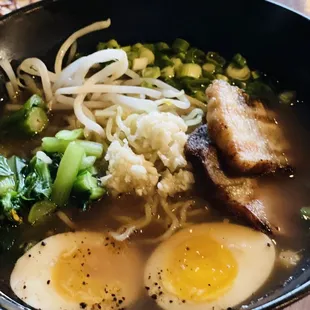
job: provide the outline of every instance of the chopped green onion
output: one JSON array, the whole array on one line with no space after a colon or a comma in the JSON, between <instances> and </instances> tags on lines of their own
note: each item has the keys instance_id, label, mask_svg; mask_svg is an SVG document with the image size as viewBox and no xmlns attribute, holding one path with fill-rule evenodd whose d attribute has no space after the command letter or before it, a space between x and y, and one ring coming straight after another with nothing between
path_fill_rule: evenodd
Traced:
<instances>
[{"instance_id":1,"label":"chopped green onion","mask_svg":"<svg viewBox=\"0 0 310 310\"><path fill-rule=\"evenodd\" d=\"M207 78L201 78L197 79L189 78L182 78L182 82L185 86L189 88L193 88L198 89L196 88L203 89L201 88L205 89L211 82L211 80Z\"/></svg>"},{"instance_id":2,"label":"chopped green onion","mask_svg":"<svg viewBox=\"0 0 310 310\"><path fill-rule=\"evenodd\" d=\"M178 38L173 42L172 47L173 51L176 53L182 52L186 52L188 49L190 45L187 41L183 39Z\"/></svg>"},{"instance_id":3,"label":"chopped green onion","mask_svg":"<svg viewBox=\"0 0 310 310\"><path fill-rule=\"evenodd\" d=\"M204 91L198 90L194 93L194 97L198 100L204 102L206 102L206 96Z\"/></svg>"},{"instance_id":4,"label":"chopped green onion","mask_svg":"<svg viewBox=\"0 0 310 310\"><path fill-rule=\"evenodd\" d=\"M174 69L176 70L174 71L177 71L182 67L183 63L181 59L179 58L171 58L171 60L173 64L172 64Z\"/></svg>"},{"instance_id":5,"label":"chopped green onion","mask_svg":"<svg viewBox=\"0 0 310 310\"><path fill-rule=\"evenodd\" d=\"M173 78L175 75L175 71L173 66L168 66L164 68L161 71L161 76L164 78Z\"/></svg>"},{"instance_id":6,"label":"chopped green onion","mask_svg":"<svg viewBox=\"0 0 310 310\"><path fill-rule=\"evenodd\" d=\"M48 118L46 113L42 108L38 107L33 107L27 112L26 113L25 119L18 124L15 125L19 125L19 129L24 132L28 134L33 135L37 134L43 131L46 127L48 123Z\"/></svg>"},{"instance_id":7,"label":"chopped green onion","mask_svg":"<svg viewBox=\"0 0 310 310\"><path fill-rule=\"evenodd\" d=\"M131 51L131 46L125 46L123 47L120 48L127 53Z\"/></svg>"},{"instance_id":8,"label":"chopped green onion","mask_svg":"<svg viewBox=\"0 0 310 310\"><path fill-rule=\"evenodd\" d=\"M84 156L85 152L83 148L75 142L70 142L60 162L55 181L53 186L51 198L54 203L58 206L64 206L68 201L75 180L78 174L81 163Z\"/></svg>"},{"instance_id":9,"label":"chopped green onion","mask_svg":"<svg viewBox=\"0 0 310 310\"><path fill-rule=\"evenodd\" d=\"M156 66L157 67L148 67L142 70L142 76L146 78L157 78L159 77L161 73L160 68Z\"/></svg>"},{"instance_id":10,"label":"chopped green onion","mask_svg":"<svg viewBox=\"0 0 310 310\"><path fill-rule=\"evenodd\" d=\"M13 132L17 131L16 132L24 134L33 135L42 132L48 123L48 119L47 115L45 111L45 104L42 98L35 94L30 97L26 102L22 108L3 117L0 122L0 127L8 130L10 126L14 126Z\"/></svg>"},{"instance_id":11,"label":"chopped green onion","mask_svg":"<svg viewBox=\"0 0 310 310\"><path fill-rule=\"evenodd\" d=\"M226 73L230 78L242 81L245 81L249 79L251 75L251 73L247 65L241 68L237 67L233 64L232 63L227 67L226 72Z\"/></svg>"},{"instance_id":12,"label":"chopped green onion","mask_svg":"<svg viewBox=\"0 0 310 310\"><path fill-rule=\"evenodd\" d=\"M153 84L150 83L145 81L142 81L141 86L141 87L152 88L153 88Z\"/></svg>"},{"instance_id":13,"label":"chopped green onion","mask_svg":"<svg viewBox=\"0 0 310 310\"><path fill-rule=\"evenodd\" d=\"M201 67L197 64L190 63L192 64L183 64L179 71L178 76L179 77L187 77L198 78L201 76L202 72L202 71Z\"/></svg>"},{"instance_id":14,"label":"chopped green onion","mask_svg":"<svg viewBox=\"0 0 310 310\"><path fill-rule=\"evenodd\" d=\"M144 48L144 47L140 49L140 52L139 57L142 58L144 57L148 59L147 64L153 64L155 59L155 55L154 54L150 49L146 48Z\"/></svg>"},{"instance_id":15,"label":"chopped green onion","mask_svg":"<svg viewBox=\"0 0 310 310\"><path fill-rule=\"evenodd\" d=\"M161 67L159 68L163 68L167 66L173 65L173 63L171 59L165 54L158 52L157 54L156 52L155 59L155 65Z\"/></svg>"},{"instance_id":16,"label":"chopped green onion","mask_svg":"<svg viewBox=\"0 0 310 310\"><path fill-rule=\"evenodd\" d=\"M28 217L28 222L32 224L33 225L38 222L42 221L46 216L53 212L54 212L57 207L56 204L50 201L46 200L47 201L42 201L36 202L31 208Z\"/></svg>"},{"instance_id":17,"label":"chopped green onion","mask_svg":"<svg viewBox=\"0 0 310 310\"><path fill-rule=\"evenodd\" d=\"M206 57L207 61L216 64L214 65L218 65L222 67L225 65L226 61L226 60L217 53L215 52L208 52Z\"/></svg>"},{"instance_id":18,"label":"chopped green onion","mask_svg":"<svg viewBox=\"0 0 310 310\"><path fill-rule=\"evenodd\" d=\"M173 78L174 79L170 79L169 78L165 79L165 82L175 88L181 90L182 88L182 87L179 81L178 80Z\"/></svg>"},{"instance_id":19,"label":"chopped green onion","mask_svg":"<svg viewBox=\"0 0 310 310\"><path fill-rule=\"evenodd\" d=\"M227 76L220 74L216 74L216 78L222 80L227 81L228 83L229 80Z\"/></svg>"},{"instance_id":20,"label":"chopped green onion","mask_svg":"<svg viewBox=\"0 0 310 310\"><path fill-rule=\"evenodd\" d=\"M143 44L139 43L137 43L132 46L132 51L134 51L139 52L139 51L143 46Z\"/></svg>"},{"instance_id":21,"label":"chopped green onion","mask_svg":"<svg viewBox=\"0 0 310 310\"><path fill-rule=\"evenodd\" d=\"M202 51L196 48L190 48L186 54L185 61L187 63L192 63L203 64L204 62L205 57L205 53Z\"/></svg>"},{"instance_id":22,"label":"chopped green onion","mask_svg":"<svg viewBox=\"0 0 310 310\"><path fill-rule=\"evenodd\" d=\"M279 94L279 101L284 104L288 105L294 102L294 101L296 97L296 92L292 91L286 91Z\"/></svg>"},{"instance_id":23,"label":"chopped green onion","mask_svg":"<svg viewBox=\"0 0 310 310\"><path fill-rule=\"evenodd\" d=\"M106 49L107 47L107 43L103 42L99 42L97 46L97 51Z\"/></svg>"},{"instance_id":24,"label":"chopped green onion","mask_svg":"<svg viewBox=\"0 0 310 310\"><path fill-rule=\"evenodd\" d=\"M242 68L246 66L247 65L247 61L246 60L241 54L238 53L233 56L232 61L235 65L236 66L240 68Z\"/></svg>"},{"instance_id":25,"label":"chopped green onion","mask_svg":"<svg viewBox=\"0 0 310 310\"><path fill-rule=\"evenodd\" d=\"M185 52L181 52L177 54L174 56L180 59L181 59L182 62L185 62L186 57L186 53Z\"/></svg>"},{"instance_id":26,"label":"chopped green onion","mask_svg":"<svg viewBox=\"0 0 310 310\"><path fill-rule=\"evenodd\" d=\"M69 130L62 130L58 132L55 136L56 138L69 141L73 141L84 137L84 133L83 129L79 128L81 129Z\"/></svg>"},{"instance_id":27,"label":"chopped green onion","mask_svg":"<svg viewBox=\"0 0 310 310\"><path fill-rule=\"evenodd\" d=\"M133 59L132 70L137 71L142 70L147 67L148 62L148 58L144 57L140 58L137 58Z\"/></svg>"},{"instance_id":28,"label":"chopped green onion","mask_svg":"<svg viewBox=\"0 0 310 310\"><path fill-rule=\"evenodd\" d=\"M146 44L142 45L145 46L143 47L152 51L154 54L155 49L155 45L153 44Z\"/></svg>"},{"instance_id":29,"label":"chopped green onion","mask_svg":"<svg viewBox=\"0 0 310 310\"><path fill-rule=\"evenodd\" d=\"M159 42L155 44L155 49L158 51L168 51L170 49L169 45L165 42Z\"/></svg>"},{"instance_id":30,"label":"chopped green onion","mask_svg":"<svg viewBox=\"0 0 310 310\"><path fill-rule=\"evenodd\" d=\"M275 103L279 100L278 99L273 90L270 86L258 80L255 80L255 81L247 83L246 92L254 99L259 99L265 101L269 104Z\"/></svg>"},{"instance_id":31,"label":"chopped green onion","mask_svg":"<svg viewBox=\"0 0 310 310\"><path fill-rule=\"evenodd\" d=\"M257 71L252 71L251 74L253 79L256 80L254 79L259 79L261 75L259 71L255 70Z\"/></svg>"},{"instance_id":32,"label":"chopped green onion","mask_svg":"<svg viewBox=\"0 0 310 310\"><path fill-rule=\"evenodd\" d=\"M215 73L216 69L216 65L212 63L206 63L202 66L203 72L205 71L212 74Z\"/></svg>"},{"instance_id":33,"label":"chopped green onion","mask_svg":"<svg viewBox=\"0 0 310 310\"><path fill-rule=\"evenodd\" d=\"M206 78L210 80L211 81L215 79L215 75L214 75L211 73L207 71L203 70L202 74L204 78Z\"/></svg>"},{"instance_id":34,"label":"chopped green onion","mask_svg":"<svg viewBox=\"0 0 310 310\"><path fill-rule=\"evenodd\" d=\"M121 47L120 46L116 40L114 39L110 40L107 42L107 48L117 49Z\"/></svg>"},{"instance_id":35,"label":"chopped green onion","mask_svg":"<svg viewBox=\"0 0 310 310\"><path fill-rule=\"evenodd\" d=\"M244 81L237 80L233 80L232 83L232 85L236 85L238 87L242 89L246 89L247 83Z\"/></svg>"}]
</instances>

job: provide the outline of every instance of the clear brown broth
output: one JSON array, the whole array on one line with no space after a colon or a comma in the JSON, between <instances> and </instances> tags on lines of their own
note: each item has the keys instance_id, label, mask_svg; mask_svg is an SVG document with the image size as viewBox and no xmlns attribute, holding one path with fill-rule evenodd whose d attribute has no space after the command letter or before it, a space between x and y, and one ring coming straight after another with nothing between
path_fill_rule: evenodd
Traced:
<instances>
[{"instance_id":1,"label":"clear brown broth","mask_svg":"<svg viewBox=\"0 0 310 310\"><path fill-rule=\"evenodd\" d=\"M260 178L261 193L262 197L272 198L275 211L273 216L288 227L289 233L282 236L274 236L278 252L285 248L299 252L303 258L309 255L308 242L309 238L307 224L302 221L299 214L299 209L303 206L310 204L310 163L307 158L310 154L310 139L306 130L301 127L292 113L293 108L288 109L278 109L280 121L292 146L294 162L296 173L292 179L287 175ZM103 231L117 229L120 224L115 219L115 215L125 215L136 218L143 216L143 201L133 196L125 195L118 198L114 198L107 196L95 204L88 210L84 212L74 207L69 207L64 210L76 224L80 230ZM30 241L39 241L51 234L63 232L70 230L56 215L52 215L42 224L33 227L26 223L14 229L15 243L10 250L0 254L0 279L4 279L3 284L7 286L10 274L15 262L23 252L21 246ZM193 223L229 220L238 223L242 223L239 219L226 214L222 214L207 201L208 195L207 188L206 190L200 182L190 198L196 201L195 207L206 210L202 216L190 219ZM0 140L0 153L8 156L13 154L25 157L31 157L31 151L40 144L40 138L28 141L22 140L8 141L4 139ZM255 300L276 288L287 280L294 273L294 268L287 269L277 263L269 281L250 300L243 302L246 304L253 300ZM140 238L150 238L162 234L163 227L152 225L146 229L137 233L129 242L137 243L146 260L156 245L147 245L139 243ZM155 302L144 292L139 301L130 308L134 310L148 309L153 310L159 309ZM52 135L57 128L57 114L51 124L53 129L44 135ZM205 194L203 198L200 194L202 187ZM10 289L4 290L12 296ZM301 268L298 265L295 269Z\"/></svg>"}]
</instances>

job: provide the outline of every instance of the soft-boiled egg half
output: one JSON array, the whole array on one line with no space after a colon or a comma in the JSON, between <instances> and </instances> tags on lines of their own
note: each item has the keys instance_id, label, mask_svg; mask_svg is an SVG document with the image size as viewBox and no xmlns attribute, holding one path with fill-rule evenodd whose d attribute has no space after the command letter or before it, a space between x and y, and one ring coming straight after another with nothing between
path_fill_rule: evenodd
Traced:
<instances>
[{"instance_id":1,"label":"soft-boiled egg half","mask_svg":"<svg viewBox=\"0 0 310 310\"><path fill-rule=\"evenodd\" d=\"M226 223L209 223L191 226L178 232L166 241L159 245L148 260L144 275L145 287L148 293L157 303L161 308L169 310L191 310L226 309L240 304L258 290L268 278L273 268L275 260L275 248L270 238L260 232L238 225Z\"/></svg>"},{"instance_id":2,"label":"soft-boiled egg half","mask_svg":"<svg viewBox=\"0 0 310 310\"><path fill-rule=\"evenodd\" d=\"M44 310L99 309L122 309L133 303L138 298L143 280L143 266L138 251L125 242L120 243L112 239L106 234L90 232L71 232L52 236L37 244L23 255L17 262L11 275L10 284L13 291L22 301L35 308Z\"/></svg>"}]
</instances>

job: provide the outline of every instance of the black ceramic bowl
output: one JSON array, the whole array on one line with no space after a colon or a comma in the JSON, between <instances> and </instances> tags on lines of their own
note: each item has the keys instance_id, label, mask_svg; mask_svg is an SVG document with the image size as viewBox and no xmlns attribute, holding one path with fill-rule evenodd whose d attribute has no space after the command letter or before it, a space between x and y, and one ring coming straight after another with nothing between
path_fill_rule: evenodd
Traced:
<instances>
[{"instance_id":1,"label":"black ceramic bowl","mask_svg":"<svg viewBox=\"0 0 310 310\"><path fill-rule=\"evenodd\" d=\"M79 41L79 49L85 52L94 50L97 42L114 37L123 44L141 41L171 41L177 37L183 37L202 49L218 51L226 57L231 57L233 53L240 52L249 60L251 67L258 68L277 77L284 86L288 85L299 93L301 103L294 110L303 126L310 129L310 98L310 23L307 19L281 7L265 1L243 0L189 1L184 4L176 0L159 0L153 1L141 0L121 1L87 0L83 1L71 0L51 0L31 5L0 19L0 56L19 61L26 57L35 56L40 57L51 66L56 52L61 43L74 31L95 21L111 17L112 25L109 29L89 35ZM248 306L247 309L277 309L299 299L310 291L310 259L305 258L299 268L288 281L256 302ZM28 309L4 295L3 291L9 294L5 287L0 288L0 309Z\"/></svg>"}]
</instances>

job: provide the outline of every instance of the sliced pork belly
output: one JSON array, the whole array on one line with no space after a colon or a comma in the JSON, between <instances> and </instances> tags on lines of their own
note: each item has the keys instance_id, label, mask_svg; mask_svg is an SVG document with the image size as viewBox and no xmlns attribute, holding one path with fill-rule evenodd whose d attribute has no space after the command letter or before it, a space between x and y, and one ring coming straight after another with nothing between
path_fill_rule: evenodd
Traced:
<instances>
[{"instance_id":1,"label":"sliced pork belly","mask_svg":"<svg viewBox=\"0 0 310 310\"><path fill-rule=\"evenodd\" d=\"M198 161L204 168L205 174L209 183L215 190L215 197L228 207L229 211L243 217L250 224L256 228L265 232L272 232L273 229L267 219L265 212L263 203L255 198L255 192L257 188L257 183L255 179L251 178L237 177L233 177L224 172L220 164L218 154L216 149L209 139L207 129L207 125L202 125L193 132L189 137L185 147L185 153L188 159L195 165Z\"/></svg>"},{"instance_id":2,"label":"sliced pork belly","mask_svg":"<svg viewBox=\"0 0 310 310\"><path fill-rule=\"evenodd\" d=\"M262 173L267 173L272 172L279 168L284 168L288 166L287 160L284 154L285 146L284 147L285 140L280 129L273 118L269 116L263 105L257 101L249 104L247 95L237 87L231 85L225 81L221 80L215 80L206 90L208 101L207 119L208 129L211 138L226 157L229 164L236 170L241 172Z\"/></svg>"}]
</instances>

